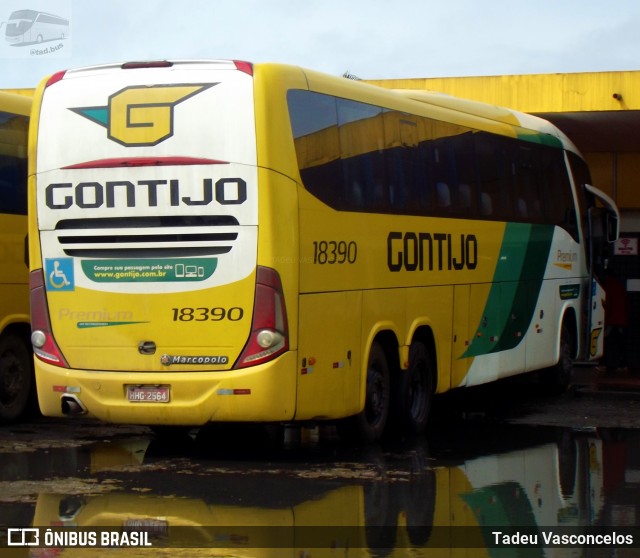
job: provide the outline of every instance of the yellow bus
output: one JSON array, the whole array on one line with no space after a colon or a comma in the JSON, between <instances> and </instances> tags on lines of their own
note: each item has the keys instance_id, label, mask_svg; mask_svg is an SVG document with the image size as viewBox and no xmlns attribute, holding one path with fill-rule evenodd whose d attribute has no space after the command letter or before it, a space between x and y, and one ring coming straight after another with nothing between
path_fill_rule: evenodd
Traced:
<instances>
[{"instance_id":1,"label":"yellow bus","mask_svg":"<svg viewBox=\"0 0 640 558\"><path fill-rule=\"evenodd\" d=\"M27 211L27 166L29 114L32 102L28 97L0 91L0 316L0 423L14 421L22 415L31 400L35 402L29 319L29 269L26 261Z\"/></svg>"},{"instance_id":2,"label":"yellow bus","mask_svg":"<svg viewBox=\"0 0 640 558\"><path fill-rule=\"evenodd\" d=\"M338 421L342 432L366 440L377 440L388 427L422 433L434 394L538 369L557 388L567 385L573 359L597 359L602 352L603 292L597 277L608 243L617 233L617 210L613 201L590 184L588 168L571 142L551 124L524 114L436 94L390 91L358 82L285 65L222 61L164 61L108 65L60 72L41 82L34 101L29 185L32 336L40 407L45 416L85 415L112 422L167 426L197 426L212 422Z\"/></svg>"}]
</instances>

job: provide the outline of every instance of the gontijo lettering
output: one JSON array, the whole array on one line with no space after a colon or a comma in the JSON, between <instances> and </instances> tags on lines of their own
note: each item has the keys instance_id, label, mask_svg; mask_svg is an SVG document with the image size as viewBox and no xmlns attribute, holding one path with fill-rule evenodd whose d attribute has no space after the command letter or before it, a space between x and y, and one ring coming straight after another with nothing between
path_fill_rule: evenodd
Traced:
<instances>
[{"instance_id":1,"label":"gontijo lettering","mask_svg":"<svg viewBox=\"0 0 640 558\"><path fill-rule=\"evenodd\" d=\"M478 243L475 235L471 234L467 235L463 234L457 235L446 233L412 232L393 232L388 233L387 242L388 267L391 272L408 271L461 270L465 269L472 270L476 268L478 257Z\"/></svg>"},{"instance_id":2,"label":"gontijo lettering","mask_svg":"<svg viewBox=\"0 0 640 558\"><path fill-rule=\"evenodd\" d=\"M51 209L68 209L74 205L83 209L129 207L157 207L161 198L173 208L182 205L193 206L206 206L214 201L221 205L238 205L247 201L247 184L242 178L221 178L214 183L210 177L202 180L200 199L181 195L181 187L179 179L157 180L140 180L135 183L126 180L120 181L107 181L103 184L99 182L82 182L74 186L72 183L52 183L45 187L45 199L47 207Z\"/></svg>"}]
</instances>

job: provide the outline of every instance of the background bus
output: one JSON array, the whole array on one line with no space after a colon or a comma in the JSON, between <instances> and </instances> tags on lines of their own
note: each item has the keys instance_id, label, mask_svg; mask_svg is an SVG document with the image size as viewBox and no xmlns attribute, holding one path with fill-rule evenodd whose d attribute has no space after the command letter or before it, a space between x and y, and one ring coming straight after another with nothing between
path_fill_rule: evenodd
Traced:
<instances>
[{"instance_id":1,"label":"background bus","mask_svg":"<svg viewBox=\"0 0 640 558\"><path fill-rule=\"evenodd\" d=\"M155 425L201 425L211 421L273 422L339 420L342 432L375 441L389 425L414 432L424 432L433 394L538 369L555 388L567 387L573 358L594 359L601 355L604 293L596 276L608 242L617 234L617 210L611 200L590 185L588 168L571 142L551 124L528 115L444 96L390 91L350 80L280 65L211 61L113 65L58 73L39 85L32 129L30 243L33 340L40 407L46 415L88 414L104 420Z\"/></svg>"},{"instance_id":2,"label":"background bus","mask_svg":"<svg viewBox=\"0 0 640 558\"><path fill-rule=\"evenodd\" d=\"M40 43L52 40L63 39L69 37L69 20L53 14L27 9L12 12L7 22L5 22L5 37L8 42L15 45L36 43Z\"/></svg>"},{"instance_id":3,"label":"background bus","mask_svg":"<svg viewBox=\"0 0 640 558\"><path fill-rule=\"evenodd\" d=\"M31 398L35 401L31 350L29 317L28 267L26 261L27 209L27 146L29 115L32 102L30 98L0 91L0 288L0 422L16 420L24 412Z\"/></svg>"}]
</instances>

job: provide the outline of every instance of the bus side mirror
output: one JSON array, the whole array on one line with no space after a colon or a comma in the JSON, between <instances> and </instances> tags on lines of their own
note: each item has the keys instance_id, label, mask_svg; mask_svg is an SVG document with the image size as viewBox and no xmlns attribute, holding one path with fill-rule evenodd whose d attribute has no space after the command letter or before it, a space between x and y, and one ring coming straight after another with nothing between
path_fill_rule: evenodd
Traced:
<instances>
[{"instance_id":1,"label":"bus side mirror","mask_svg":"<svg viewBox=\"0 0 640 558\"><path fill-rule=\"evenodd\" d=\"M617 240L619 236L619 211L613 199L597 188L589 184L584 183L583 187L585 191L593 195L602 205L604 209L604 223L601 224L606 228L603 232L608 242L613 242Z\"/></svg>"}]
</instances>

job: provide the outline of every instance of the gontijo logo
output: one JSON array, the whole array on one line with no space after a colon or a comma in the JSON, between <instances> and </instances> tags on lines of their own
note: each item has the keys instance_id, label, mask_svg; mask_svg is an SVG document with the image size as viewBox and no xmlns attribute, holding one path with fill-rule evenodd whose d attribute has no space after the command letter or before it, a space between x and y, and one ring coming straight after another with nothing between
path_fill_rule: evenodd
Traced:
<instances>
[{"instance_id":1,"label":"gontijo logo","mask_svg":"<svg viewBox=\"0 0 640 558\"><path fill-rule=\"evenodd\" d=\"M173 136L173 124L174 106L217 84L210 84L196 84L137 86L127 87L109 96L108 106L69 108L74 112L106 128L108 132L108 138L125 146L153 146Z\"/></svg>"}]
</instances>

